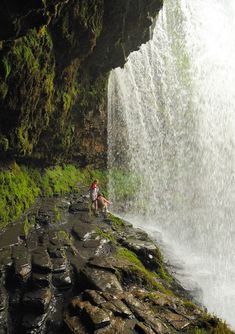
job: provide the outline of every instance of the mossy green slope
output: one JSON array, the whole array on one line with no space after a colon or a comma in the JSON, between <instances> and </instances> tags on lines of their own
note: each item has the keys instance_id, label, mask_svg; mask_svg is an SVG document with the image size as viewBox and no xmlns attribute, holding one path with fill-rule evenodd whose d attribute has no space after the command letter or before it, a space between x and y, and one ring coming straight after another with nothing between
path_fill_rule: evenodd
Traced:
<instances>
[{"instance_id":1,"label":"mossy green slope","mask_svg":"<svg viewBox=\"0 0 235 334\"><path fill-rule=\"evenodd\" d=\"M106 188L106 173L104 172L88 169L82 170L72 165L57 166L40 170L31 168L21 167L14 163L9 169L0 171L0 228L1 228L17 218L34 203L37 197L42 196L48 197L58 195L79 191L80 187L85 187L88 192L90 182L95 178L98 178L102 182L104 191Z\"/></svg>"}]
</instances>

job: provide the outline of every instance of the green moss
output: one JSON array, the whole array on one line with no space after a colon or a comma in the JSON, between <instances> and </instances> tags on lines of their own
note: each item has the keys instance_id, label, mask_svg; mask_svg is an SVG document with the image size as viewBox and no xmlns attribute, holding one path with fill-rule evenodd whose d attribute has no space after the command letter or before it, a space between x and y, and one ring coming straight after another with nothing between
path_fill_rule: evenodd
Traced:
<instances>
[{"instance_id":1,"label":"green moss","mask_svg":"<svg viewBox=\"0 0 235 334\"><path fill-rule=\"evenodd\" d=\"M6 81L9 76L11 72L11 65L9 61L5 56L2 60L2 61L4 68L4 77Z\"/></svg>"},{"instance_id":2,"label":"green moss","mask_svg":"<svg viewBox=\"0 0 235 334\"><path fill-rule=\"evenodd\" d=\"M115 216L110 213L108 215L108 219L111 220L112 224L115 228L115 229L120 230L124 228L125 226L125 222L121 219Z\"/></svg>"},{"instance_id":3,"label":"green moss","mask_svg":"<svg viewBox=\"0 0 235 334\"><path fill-rule=\"evenodd\" d=\"M226 323L222 321L219 321L218 325L216 327L211 333L214 334L234 334L234 332L229 328L228 327Z\"/></svg>"},{"instance_id":4,"label":"green moss","mask_svg":"<svg viewBox=\"0 0 235 334\"><path fill-rule=\"evenodd\" d=\"M73 242L71 238L71 237L68 232L64 230L60 230L59 232L58 230L58 236L60 240L65 242L70 246L74 245L73 244Z\"/></svg>"},{"instance_id":5,"label":"green moss","mask_svg":"<svg viewBox=\"0 0 235 334\"><path fill-rule=\"evenodd\" d=\"M28 237L31 227L35 224L35 218L34 216L29 219L28 217L25 218L24 223L24 231L25 237Z\"/></svg>"},{"instance_id":6,"label":"green moss","mask_svg":"<svg viewBox=\"0 0 235 334\"><path fill-rule=\"evenodd\" d=\"M113 235L103 231L103 230L98 227L96 227L96 231L97 235L101 236L101 237L106 239L112 242L116 242L116 239Z\"/></svg>"},{"instance_id":7,"label":"green moss","mask_svg":"<svg viewBox=\"0 0 235 334\"><path fill-rule=\"evenodd\" d=\"M35 200L38 195L40 194L40 190L36 183L30 176L28 172L25 168L21 168L15 164L11 168L11 169L0 173L0 227L4 226L11 221L19 217L21 213L25 211Z\"/></svg>"},{"instance_id":8,"label":"green moss","mask_svg":"<svg viewBox=\"0 0 235 334\"><path fill-rule=\"evenodd\" d=\"M56 222L60 222L62 217L60 209L58 207L54 207L54 211L55 219Z\"/></svg>"},{"instance_id":9,"label":"green moss","mask_svg":"<svg viewBox=\"0 0 235 334\"><path fill-rule=\"evenodd\" d=\"M30 225L27 217L24 222L24 231L26 238L28 236L30 228Z\"/></svg>"},{"instance_id":10,"label":"green moss","mask_svg":"<svg viewBox=\"0 0 235 334\"><path fill-rule=\"evenodd\" d=\"M0 101L4 106L0 112L3 113L9 112L11 116L9 119L9 124L5 121L10 130L8 138L11 149L21 155L31 155L41 133L48 125L50 117L54 110L54 100L53 102L55 69L52 41L49 32L45 28L38 32L35 29L31 30L23 37L16 40L3 50L4 56L0 65Z\"/></svg>"},{"instance_id":11,"label":"green moss","mask_svg":"<svg viewBox=\"0 0 235 334\"><path fill-rule=\"evenodd\" d=\"M2 78L0 78L0 100L4 100L8 92L8 87L7 83L2 80Z\"/></svg>"},{"instance_id":12,"label":"green moss","mask_svg":"<svg viewBox=\"0 0 235 334\"><path fill-rule=\"evenodd\" d=\"M193 332L193 334L234 334L234 332L230 329L226 323L218 319L213 317L208 314L207 316L207 320L203 321L200 327L198 325Z\"/></svg>"},{"instance_id":13,"label":"green moss","mask_svg":"<svg viewBox=\"0 0 235 334\"><path fill-rule=\"evenodd\" d=\"M79 169L72 165L64 165L63 167L59 166L56 166L52 168L47 169L44 174L41 180L41 185L42 191L44 196L50 196L68 193L70 192L74 192L78 191L78 184L84 183L89 184L87 171L83 171Z\"/></svg>"},{"instance_id":14,"label":"green moss","mask_svg":"<svg viewBox=\"0 0 235 334\"><path fill-rule=\"evenodd\" d=\"M135 276L138 280L139 284L140 283L142 282L145 287L151 290L156 289L168 295L173 295L173 292L165 288L162 284L159 279L159 276L154 272L147 270L143 264L136 255L135 253L125 248L119 248L116 255L118 259L123 260L124 260L130 264L130 268L124 268L123 271L126 271L127 275L131 276Z\"/></svg>"},{"instance_id":15,"label":"green moss","mask_svg":"<svg viewBox=\"0 0 235 334\"><path fill-rule=\"evenodd\" d=\"M7 138L0 138L0 151L7 152L7 151L9 148L9 142Z\"/></svg>"},{"instance_id":16,"label":"green moss","mask_svg":"<svg viewBox=\"0 0 235 334\"><path fill-rule=\"evenodd\" d=\"M117 258L124 259L125 259L132 264L133 264L138 267L142 269L144 269L144 267L142 263L138 258L135 253L125 248L119 248L117 252Z\"/></svg>"}]
</instances>

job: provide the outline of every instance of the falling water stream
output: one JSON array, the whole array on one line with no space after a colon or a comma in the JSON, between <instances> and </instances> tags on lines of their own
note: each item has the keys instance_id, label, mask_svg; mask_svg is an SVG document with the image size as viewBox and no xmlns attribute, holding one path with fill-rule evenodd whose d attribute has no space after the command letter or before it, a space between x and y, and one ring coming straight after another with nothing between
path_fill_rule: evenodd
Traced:
<instances>
[{"instance_id":1,"label":"falling water stream","mask_svg":"<svg viewBox=\"0 0 235 334\"><path fill-rule=\"evenodd\" d=\"M235 328L235 160L235 0L165 0L164 5L151 31L151 40L137 51L132 53L123 69L118 68L112 71L109 81L108 98L109 119L108 124L110 186L110 195L114 205L113 210L121 215L128 213L129 219L139 223L144 228L156 236L160 233L165 245L182 261L182 284L190 277L197 283L200 292L197 296L198 300L212 312L223 318Z\"/></svg>"}]
</instances>

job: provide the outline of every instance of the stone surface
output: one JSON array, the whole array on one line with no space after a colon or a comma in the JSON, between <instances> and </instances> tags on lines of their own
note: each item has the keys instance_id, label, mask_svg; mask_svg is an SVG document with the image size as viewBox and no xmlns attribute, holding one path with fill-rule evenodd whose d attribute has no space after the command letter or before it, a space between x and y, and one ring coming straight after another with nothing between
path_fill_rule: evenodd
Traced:
<instances>
[{"instance_id":1,"label":"stone surface","mask_svg":"<svg viewBox=\"0 0 235 334\"><path fill-rule=\"evenodd\" d=\"M83 241L91 239L93 233L94 235L95 233L95 231L94 231L92 226L88 224L84 223L79 223L75 225L74 224L72 231L72 232L77 239L81 241Z\"/></svg>"},{"instance_id":2,"label":"stone surface","mask_svg":"<svg viewBox=\"0 0 235 334\"><path fill-rule=\"evenodd\" d=\"M49 273L45 274L39 273L32 273L31 280L32 278L32 284L36 287L40 287L38 288L45 287L49 287L51 282L51 277L53 276Z\"/></svg>"},{"instance_id":3,"label":"stone surface","mask_svg":"<svg viewBox=\"0 0 235 334\"><path fill-rule=\"evenodd\" d=\"M33 252L32 257L32 266L35 271L42 273L50 273L52 270L52 265L51 260L48 253L45 249L41 248L39 248Z\"/></svg>"},{"instance_id":4,"label":"stone surface","mask_svg":"<svg viewBox=\"0 0 235 334\"><path fill-rule=\"evenodd\" d=\"M110 324L110 316L109 312L106 311L99 308L100 307L92 306L89 302L85 304L83 309L82 312L82 319L83 317L85 321L88 320L89 322L89 324L92 328L94 330L105 327Z\"/></svg>"},{"instance_id":5,"label":"stone surface","mask_svg":"<svg viewBox=\"0 0 235 334\"><path fill-rule=\"evenodd\" d=\"M83 203L77 203L73 204L69 207L69 211L72 213L81 212L89 212L89 209L87 204L82 202Z\"/></svg>"},{"instance_id":6,"label":"stone surface","mask_svg":"<svg viewBox=\"0 0 235 334\"><path fill-rule=\"evenodd\" d=\"M32 268L31 265L31 260L30 255L25 247L22 247L18 246L13 249L13 265L14 269L15 277L18 283L26 283L30 276Z\"/></svg>"},{"instance_id":7,"label":"stone surface","mask_svg":"<svg viewBox=\"0 0 235 334\"><path fill-rule=\"evenodd\" d=\"M176 313L170 312L161 312L161 316L165 318L176 330L182 330L188 326L190 325L190 323L189 319L188 319L183 316Z\"/></svg>"},{"instance_id":8,"label":"stone surface","mask_svg":"<svg viewBox=\"0 0 235 334\"><path fill-rule=\"evenodd\" d=\"M23 224L18 222L18 224L10 224L10 225L6 227L5 231L0 233L0 250L7 248L10 246L18 245L20 242L20 236L24 235L23 228Z\"/></svg>"},{"instance_id":9,"label":"stone surface","mask_svg":"<svg viewBox=\"0 0 235 334\"><path fill-rule=\"evenodd\" d=\"M87 331L84 325L78 317L74 316L70 316L66 313L65 312L64 319L64 323L65 323L68 330L68 333L75 334L87 334Z\"/></svg>"},{"instance_id":10,"label":"stone surface","mask_svg":"<svg viewBox=\"0 0 235 334\"><path fill-rule=\"evenodd\" d=\"M86 280L88 285L89 286L96 289L100 291L122 291L122 287L117 278L114 274L108 271L92 268L86 267L86 268L82 270L82 279Z\"/></svg>"},{"instance_id":11,"label":"stone surface","mask_svg":"<svg viewBox=\"0 0 235 334\"><path fill-rule=\"evenodd\" d=\"M103 308L112 311L115 316L126 318L130 318L134 317L132 312L130 310L121 300L117 299L115 300L110 301L112 302L107 302L102 305Z\"/></svg>"},{"instance_id":12,"label":"stone surface","mask_svg":"<svg viewBox=\"0 0 235 334\"><path fill-rule=\"evenodd\" d=\"M53 273L58 273L66 271L67 267L68 267L68 263L66 258L64 257L60 257L62 258L53 258L52 261L52 266L53 270L52 268Z\"/></svg>"},{"instance_id":13,"label":"stone surface","mask_svg":"<svg viewBox=\"0 0 235 334\"><path fill-rule=\"evenodd\" d=\"M58 272L53 274L52 278L52 282L55 287L59 289L66 289L70 287L72 282L69 270L67 270L63 272Z\"/></svg>"},{"instance_id":14,"label":"stone surface","mask_svg":"<svg viewBox=\"0 0 235 334\"><path fill-rule=\"evenodd\" d=\"M52 293L50 289L49 288L45 288L45 289L36 290L32 291L28 291L28 292L24 294L22 302L23 306L30 312L35 311L35 313L41 314L45 312L49 306L50 303L52 298Z\"/></svg>"},{"instance_id":15,"label":"stone surface","mask_svg":"<svg viewBox=\"0 0 235 334\"><path fill-rule=\"evenodd\" d=\"M45 323L47 317L47 313L45 313L41 315L37 315L29 313L30 314L25 314L23 317L20 331L22 331L19 333L29 334L33 334L45 332L43 327Z\"/></svg>"}]
</instances>

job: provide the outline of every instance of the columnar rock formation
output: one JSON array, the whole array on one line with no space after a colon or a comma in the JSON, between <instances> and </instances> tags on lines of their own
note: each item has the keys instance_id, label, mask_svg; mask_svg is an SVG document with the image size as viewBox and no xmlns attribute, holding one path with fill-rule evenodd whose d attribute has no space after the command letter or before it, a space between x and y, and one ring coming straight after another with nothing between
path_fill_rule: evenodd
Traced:
<instances>
[{"instance_id":1,"label":"columnar rock formation","mask_svg":"<svg viewBox=\"0 0 235 334\"><path fill-rule=\"evenodd\" d=\"M111 215L95 217L90 214L87 198L79 194L61 198L47 198L40 201L26 213L22 220L10 225L0 235L0 334L19 334L57 334L61 333L82 334L172 334L183 333L187 334L200 333L233 333L215 317L209 315L191 302L187 300L188 294L168 272L158 248L154 242L149 239L146 233Z\"/></svg>"}]
</instances>

